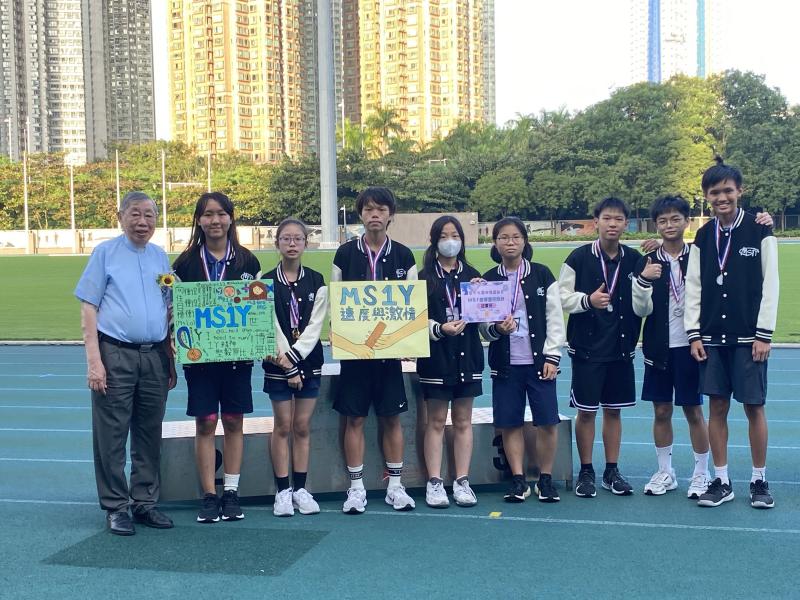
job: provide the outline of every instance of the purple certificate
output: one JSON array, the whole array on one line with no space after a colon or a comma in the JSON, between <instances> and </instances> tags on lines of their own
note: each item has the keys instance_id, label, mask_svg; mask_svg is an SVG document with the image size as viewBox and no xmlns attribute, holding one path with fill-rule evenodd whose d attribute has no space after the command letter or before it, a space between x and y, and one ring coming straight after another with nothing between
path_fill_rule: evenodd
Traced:
<instances>
[{"instance_id":1,"label":"purple certificate","mask_svg":"<svg viewBox=\"0 0 800 600\"><path fill-rule=\"evenodd\" d=\"M461 319L471 323L494 322L503 321L511 312L511 297L513 290L511 282L505 281L469 283L461 283Z\"/></svg>"}]
</instances>

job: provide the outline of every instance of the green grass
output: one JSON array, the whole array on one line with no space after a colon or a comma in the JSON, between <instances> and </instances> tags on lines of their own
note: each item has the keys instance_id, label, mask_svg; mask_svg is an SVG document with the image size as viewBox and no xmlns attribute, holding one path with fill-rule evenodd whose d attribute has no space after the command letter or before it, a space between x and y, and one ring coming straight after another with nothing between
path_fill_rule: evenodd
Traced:
<instances>
[{"instance_id":1,"label":"green grass","mask_svg":"<svg viewBox=\"0 0 800 600\"><path fill-rule=\"evenodd\" d=\"M78 302L71 293L89 257L59 256L0 256L0 274L3 279L0 295L0 340L76 340L81 338ZM781 293L775 341L783 342L800 342L800 244L779 244ZM534 250L535 260L548 265L556 276L563 261L570 249L565 247L539 246ZM304 258L304 264L324 274L328 278L333 257L333 251L308 251ZM482 272L493 266L487 249L471 249L468 255L474 266ZM277 252L257 252L264 271L271 269L278 261ZM415 251L417 262L421 265L422 251Z\"/></svg>"}]
</instances>

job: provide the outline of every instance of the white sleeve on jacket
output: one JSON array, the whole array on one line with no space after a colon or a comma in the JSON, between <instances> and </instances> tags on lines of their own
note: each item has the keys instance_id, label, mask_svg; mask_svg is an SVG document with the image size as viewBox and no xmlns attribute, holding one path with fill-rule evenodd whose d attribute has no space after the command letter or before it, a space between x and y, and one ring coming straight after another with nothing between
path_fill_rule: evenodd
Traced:
<instances>
[{"instance_id":1,"label":"white sleeve on jacket","mask_svg":"<svg viewBox=\"0 0 800 600\"><path fill-rule=\"evenodd\" d=\"M546 361L558 366L562 354L561 349L566 341L566 337L565 328L561 298L560 286L558 281L554 281L547 289L546 298L546 337L543 349Z\"/></svg>"},{"instance_id":2,"label":"white sleeve on jacket","mask_svg":"<svg viewBox=\"0 0 800 600\"><path fill-rule=\"evenodd\" d=\"M698 245L692 243L690 251L685 282L685 300L684 325L690 342L696 341L700 340L700 323L701 301L702 284L701 279L701 260L700 249Z\"/></svg>"},{"instance_id":3,"label":"white sleeve on jacket","mask_svg":"<svg viewBox=\"0 0 800 600\"><path fill-rule=\"evenodd\" d=\"M575 314L589 311L590 306L589 303L589 297L586 293L575 291L576 274L572 267L565 263L561 267L558 281L561 303L564 311L570 314Z\"/></svg>"},{"instance_id":4,"label":"white sleeve on jacket","mask_svg":"<svg viewBox=\"0 0 800 600\"><path fill-rule=\"evenodd\" d=\"M652 295L653 291L652 282L641 276L634 279L632 286L632 304L634 313L639 317L643 318L649 316L653 311Z\"/></svg>"},{"instance_id":5,"label":"white sleeve on jacket","mask_svg":"<svg viewBox=\"0 0 800 600\"><path fill-rule=\"evenodd\" d=\"M316 346L319 340L323 325L328 309L328 290L327 286L322 286L317 290L309 323L287 353L287 357L296 365L302 360L306 358Z\"/></svg>"},{"instance_id":6,"label":"white sleeve on jacket","mask_svg":"<svg viewBox=\"0 0 800 600\"><path fill-rule=\"evenodd\" d=\"M758 316L755 338L763 342L771 343L776 323L779 297L779 276L777 239L773 234L764 238L761 243L762 287L762 296Z\"/></svg>"}]
</instances>

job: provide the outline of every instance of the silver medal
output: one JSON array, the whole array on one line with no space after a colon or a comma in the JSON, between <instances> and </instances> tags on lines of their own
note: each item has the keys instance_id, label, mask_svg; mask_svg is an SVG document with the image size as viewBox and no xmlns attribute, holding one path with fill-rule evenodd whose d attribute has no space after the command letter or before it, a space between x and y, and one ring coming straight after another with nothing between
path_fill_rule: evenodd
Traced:
<instances>
[{"instance_id":1,"label":"silver medal","mask_svg":"<svg viewBox=\"0 0 800 600\"><path fill-rule=\"evenodd\" d=\"M609 312L613 312L614 310L613 306L612 304L608 304L606 310Z\"/></svg>"},{"instance_id":2,"label":"silver medal","mask_svg":"<svg viewBox=\"0 0 800 600\"><path fill-rule=\"evenodd\" d=\"M721 286L722 284L723 286L723 275L721 274L720 273L716 279L716 283Z\"/></svg>"},{"instance_id":3,"label":"silver medal","mask_svg":"<svg viewBox=\"0 0 800 600\"><path fill-rule=\"evenodd\" d=\"M675 307L673 311L674 316L679 317L683 316L684 312L683 308L679 307Z\"/></svg>"}]
</instances>

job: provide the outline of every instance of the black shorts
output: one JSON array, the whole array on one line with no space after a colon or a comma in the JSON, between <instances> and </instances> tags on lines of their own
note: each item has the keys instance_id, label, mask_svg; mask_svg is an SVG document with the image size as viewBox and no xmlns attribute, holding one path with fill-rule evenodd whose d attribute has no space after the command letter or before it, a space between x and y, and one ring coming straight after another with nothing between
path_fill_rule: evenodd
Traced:
<instances>
[{"instance_id":1,"label":"black shorts","mask_svg":"<svg viewBox=\"0 0 800 600\"><path fill-rule=\"evenodd\" d=\"M707 360L700 362L700 390L704 395L730 398L731 394L741 404L761 405L765 404L767 388L767 361L761 362L753 362L751 345L739 345L737 346L705 346Z\"/></svg>"},{"instance_id":2,"label":"black shorts","mask_svg":"<svg viewBox=\"0 0 800 600\"><path fill-rule=\"evenodd\" d=\"M695 406L704 404L702 395L699 391L699 367L697 361L692 357L688 346L669 348L669 360L666 369L661 369L645 364L644 376L641 400L659 403L672 403L674 394L674 402L676 406Z\"/></svg>"},{"instance_id":3,"label":"black shorts","mask_svg":"<svg viewBox=\"0 0 800 600\"><path fill-rule=\"evenodd\" d=\"M405 392L401 362L397 359L387 359L385 360L352 360L340 361L341 369L333 408L342 415L356 417L368 417L370 405L374 407L377 416L393 416L408 411L408 402Z\"/></svg>"},{"instance_id":4,"label":"black shorts","mask_svg":"<svg viewBox=\"0 0 800 600\"><path fill-rule=\"evenodd\" d=\"M610 362L595 362L585 361L572 358L572 377L570 397L570 406L584 411L595 412L601 407L615 409L634 406L636 402L635 391L634 369L632 361L623 360Z\"/></svg>"},{"instance_id":5,"label":"black shorts","mask_svg":"<svg viewBox=\"0 0 800 600\"><path fill-rule=\"evenodd\" d=\"M317 377L303 380L303 387L299 390L289 387L287 379L265 377L263 391L268 394L272 402L288 401L293 399L303 399L318 398L321 379Z\"/></svg>"},{"instance_id":6,"label":"black shorts","mask_svg":"<svg viewBox=\"0 0 800 600\"><path fill-rule=\"evenodd\" d=\"M493 377L492 382L493 425L498 428L514 428L523 426L526 402L530 405L534 425L539 426L555 425L561 421L558 413L556 380L540 380L539 373L534 365L511 365L506 377Z\"/></svg>"},{"instance_id":7,"label":"black shorts","mask_svg":"<svg viewBox=\"0 0 800 600\"><path fill-rule=\"evenodd\" d=\"M468 382L464 383L458 383L454 385L443 385L424 383L420 383L424 400L437 400L450 402L457 399L466 398L474 398L482 394L482 382Z\"/></svg>"},{"instance_id":8,"label":"black shorts","mask_svg":"<svg viewBox=\"0 0 800 600\"><path fill-rule=\"evenodd\" d=\"M251 381L253 363L243 362L222 362L197 364L183 367L188 389L188 397L187 416L204 417L220 413L227 414L247 414L253 412Z\"/></svg>"}]
</instances>

